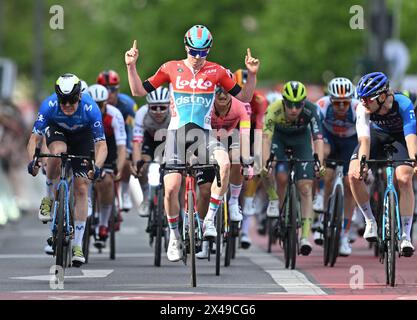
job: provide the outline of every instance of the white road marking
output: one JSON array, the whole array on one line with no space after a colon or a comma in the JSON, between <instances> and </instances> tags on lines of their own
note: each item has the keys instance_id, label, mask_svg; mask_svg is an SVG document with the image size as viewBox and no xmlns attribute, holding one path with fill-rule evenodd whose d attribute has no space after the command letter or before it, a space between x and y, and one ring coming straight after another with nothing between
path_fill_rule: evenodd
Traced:
<instances>
[{"instance_id":1,"label":"white road marking","mask_svg":"<svg viewBox=\"0 0 417 320\"><path fill-rule=\"evenodd\" d=\"M250 259L255 264L261 267L266 272L269 274L276 284L284 288L287 294L304 295L328 295L322 289L313 283L302 273L296 270L285 269L284 263L276 257L275 257L262 251L256 254L248 254L244 252L239 252L239 256L246 257ZM276 293L269 293L272 294L286 294L278 292Z\"/></svg>"},{"instance_id":2,"label":"white road marking","mask_svg":"<svg viewBox=\"0 0 417 320\"><path fill-rule=\"evenodd\" d=\"M65 279L69 279L90 278L104 278L110 275L114 270L82 270L80 271L84 274L80 276L64 276ZM50 275L27 276L19 277L11 277L8 279L19 280L27 280L46 281L50 281L52 276L55 276L50 274Z\"/></svg>"}]
</instances>

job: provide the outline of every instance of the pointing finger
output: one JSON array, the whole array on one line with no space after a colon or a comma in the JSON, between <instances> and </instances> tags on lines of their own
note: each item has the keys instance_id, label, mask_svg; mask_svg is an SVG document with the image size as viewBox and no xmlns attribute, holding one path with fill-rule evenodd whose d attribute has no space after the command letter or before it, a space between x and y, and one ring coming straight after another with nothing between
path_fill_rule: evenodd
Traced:
<instances>
[{"instance_id":1,"label":"pointing finger","mask_svg":"<svg viewBox=\"0 0 417 320\"><path fill-rule=\"evenodd\" d=\"M133 49L137 49L137 41L135 40L134 39L133 46L132 45Z\"/></svg>"},{"instance_id":2,"label":"pointing finger","mask_svg":"<svg viewBox=\"0 0 417 320\"><path fill-rule=\"evenodd\" d=\"M250 48L247 48L247 55L250 59L252 57L251 54Z\"/></svg>"}]
</instances>

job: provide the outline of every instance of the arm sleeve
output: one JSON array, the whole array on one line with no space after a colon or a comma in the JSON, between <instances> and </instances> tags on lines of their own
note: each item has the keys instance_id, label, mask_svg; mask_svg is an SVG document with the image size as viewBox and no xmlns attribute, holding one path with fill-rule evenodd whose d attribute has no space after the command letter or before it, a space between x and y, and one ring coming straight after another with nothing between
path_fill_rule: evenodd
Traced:
<instances>
[{"instance_id":1,"label":"arm sleeve","mask_svg":"<svg viewBox=\"0 0 417 320\"><path fill-rule=\"evenodd\" d=\"M144 128L143 124L144 122L144 118L147 112L147 106L142 106L138 111L136 114L135 119L135 125L133 131L133 142L143 143L144 132Z\"/></svg>"},{"instance_id":2,"label":"arm sleeve","mask_svg":"<svg viewBox=\"0 0 417 320\"><path fill-rule=\"evenodd\" d=\"M170 78L168 72L169 63L167 62L160 67L153 76L152 76L143 83L143 86L148 93L152 92L163 84L170 81Z\"/></svg>"},{"instance_id":3,"label":"arm sleeve","mask_svg":"<svg viewBox=\"0 0 417 320\"><path fill-rule=\"evenodd\" d=\"M99 108L96 103L92 100L88 102L91 103L92 107L91 111L87 111L89 112L90 120L90 127L92 131L93 135L94 143L105 140L104 127L103 128L102 116Z\"/></svg>"},{"instance_id":4,"label":"arm sleeve","mask_svg":"<svg viewBox=\"0 0 417 320\"><path fill-rule=\"evenodd\" d=\"M310 103L309 105L310 111L311 109L312 115L310 121L310 127L312 135L313 140L323 139L323 131L321 121L319 114L318 107L315 103Z\"/></svg>"},{"instance_id":5,"label":"arm sleeve","mask_svg":"<svg viewBox=\"0 0 417 320\"><path fill-rule=\"evenodd\" d=\"M124 121L123 117L120 111L115 108L116 109L112 121L112 125L115 137L116 144L117 146L122 145L126 145L126 138L127 138Z\"/></svg>"},{"instance_id":6,"label":"arm sleeve","mask_svg":"<svg viewBox=\"0 0 417 320\"><path fill-rule=\"evenodd\" d=\"M247 111L246 104L244 103L239 102L239 114L240 118L239 127L241 132L250 131L251 125L250 116Z\"/></svg>"},{"instance_id":7,"label":"arm sleeve","mask_svg":"<svg viewBox=\"0 0 417 320\"><path fill-rule=\"evenodd\" d=\"M229 76L225 68L220 66L218 70L219 70L218 74L217 83L232 95L235 96L241 91L241 87L231 78Z\"/></svg>"},{"instance_id":8,"label":"arm sleeve","mask_svg":"<svg viewBox=\"0 0 417 320\"><path fill-rule=\"evenodd\" d=\"M416 134L416 121L413 104L412 103L408 98L404 97L401 97L403 98L399 101L400 105L400 113L402 117L403 121L403 125L404 135L405 137L410 134Z\"/></svg>"},{"instance_id":9,"label":"arm sleeve","mask_svg":"<svg viewBox=\"0 0 417 320\"><path fill-rule=\"evenodd\" d=\"M370 119L370 115L365 112L365 107L361 104L360 103L357 107L356 112L356 129L358 138L361 137L370 137L370 125L369 123Z\"/></svg>"},{"instance_id":10,"label":"arm sleeve","mask_svg":"<svg viewBox=\"0 0 417 320\"><path fill-rule=\"evenodd\" d=\"M36 121L35 122L31 133L35 133L39 135L43 135L45 129L48 125L50 110L51 112L51 108L49 105L50 101L52 103L51 99L47 99L42 102L42 103L39 110Z\"/></svg>"},{"instance_id":11,"label":"arm sleeve","mask_svg":"<svg viewBox=\"0 0 417 320\"><path fill-rule=\"evenodd\" d=\"M278 100L270 105L267 110L265 115L265 119L263 127L263 133L267 135L271 140L272 138L274 133L276 121L276 113L278 112L279 104L282 103Z\"/></svg>"}]
</instances>

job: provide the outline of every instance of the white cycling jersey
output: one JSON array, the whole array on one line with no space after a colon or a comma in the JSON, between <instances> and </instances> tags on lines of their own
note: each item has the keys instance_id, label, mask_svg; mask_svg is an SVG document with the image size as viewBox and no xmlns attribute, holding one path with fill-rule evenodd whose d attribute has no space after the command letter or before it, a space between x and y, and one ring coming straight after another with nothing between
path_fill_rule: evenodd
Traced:
<instances>
[{"instance_id":1,"label":"white cycling jersey","mask_svg":"<svg viewBox=\"0 0 417 320\"><path fill-rule=\"evenodd\" d=\"M127 137L125 127L124 119L122 113L115 107L109 104L107 104L106 108L106 112L103 118L103 124L104 124L106 139L114 136L115 142L117 146L122 145L126 145L126 139Z\"/></svg>"},{"instance_id":2,"label":"white cycling jersey","mask_svg":"<svg viewBox=\"0 0 417 320\"><path fill-rule=\"evenodd\" d=\"M133 132L133 141L136 142L142 143L144 138L145 132L147 132L152 137L154 137L156 131L162 129L167 129L169 125L171 119L169 110L165 119L162 123L157 122L150 114L148 111L149 109L147 104L139 108L139 109L136 113L135 120L135 124Z\"/></svg>"}]
</instances>

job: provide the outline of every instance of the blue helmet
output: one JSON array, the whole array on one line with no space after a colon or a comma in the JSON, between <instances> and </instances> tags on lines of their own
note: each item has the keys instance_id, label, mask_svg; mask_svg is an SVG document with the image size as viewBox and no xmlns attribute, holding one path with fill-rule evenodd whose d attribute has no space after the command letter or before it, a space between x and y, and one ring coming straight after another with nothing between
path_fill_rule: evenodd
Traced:
<instances>
[{"instance_id":1,"label":"blue helmet","mask_svg":"<svg viewBox=\"0 0 417 320\"><path fill-rule=\"evenodd\" d=\"M357 94L359 98L366 97L375 97L389 89L389 82L387 77L384 73L380 72L374 72L365 75L360 79L357 85L356 90Z\"/></svg>"},{"instance_id":2,"label":"blue helmet","mask_svg":"<svg viewBox=\"0 0 417 320\"><path fill-rule=\"evenodd\" d=\"M186 32L186 33L184 37L184 44L189 47L195 49L207 49L211 48L213 42L213 38L210 32L205 26L201 25L196 25L192 27Z\"/></svg>"}]
</instances>

